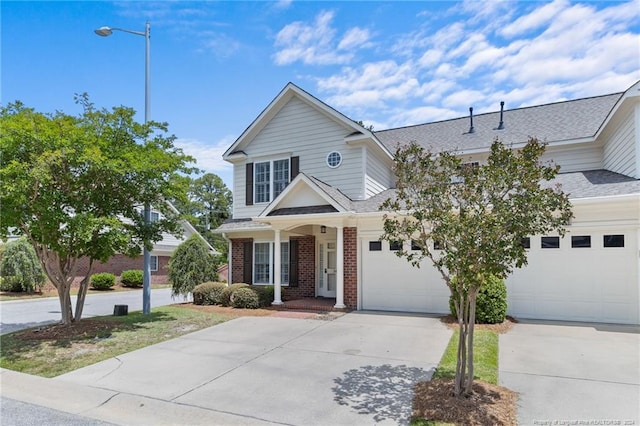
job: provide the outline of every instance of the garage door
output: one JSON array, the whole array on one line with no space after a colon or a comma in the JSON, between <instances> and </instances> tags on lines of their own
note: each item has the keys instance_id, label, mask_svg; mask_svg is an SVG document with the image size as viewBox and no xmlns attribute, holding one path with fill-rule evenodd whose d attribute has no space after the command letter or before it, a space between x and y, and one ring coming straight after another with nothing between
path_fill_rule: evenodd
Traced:
<instances>
[{"instance_id":1,"label":"garage door","mask_svg":"<svg viewBox=\"0 0 640 426\"><path fill-rule=\"evenodd\" d=\"M637 255L638 251L635 229L618 231L573 233L558 240L559 247L552 241L551 247L542 248L543 244L541 237L531 237L531 248L529 252L529 266L517 271L507 280L509 313L515 317L541 319L634 324L638 323L639 288ZM548 240L544 245L549 247Z\"/></svg>"},{"instance_id":2,"label":"garage door","mask_svg":"<svg viewBox=\"0 0 640 426\"><path fill-rule=\"evenodd\" d=\"M359 240L359 252L361 256L361 300L363 309L408 312L435 313L448 313L448 304L449 292L448 288L435 269L427 263L422 268L415 268L403 258L398 258L390 248L389 243L384 241L371 240L364 238Z\"/></svg>"},{"instance_id":3,"label":"garage door","mask_svg":"<svg viewBox=\"0 0 640 426\"><path fill-rule=\"evenodd\" d=\"M636 230L623 230L612 232L574 233L558 240L558 248L542 248L542 237L531 237L531 248L528 253L529 265L514 272L507 280L508 296L508 314L518 318L633 324L639 324L639 287ZM448 313L449 289L427 259L421 268L412 267L405 259L396 257L388 242L362 238L358 241L362 268L361 301L362 309L430 313Z\"/></svg>"}]
</instances>

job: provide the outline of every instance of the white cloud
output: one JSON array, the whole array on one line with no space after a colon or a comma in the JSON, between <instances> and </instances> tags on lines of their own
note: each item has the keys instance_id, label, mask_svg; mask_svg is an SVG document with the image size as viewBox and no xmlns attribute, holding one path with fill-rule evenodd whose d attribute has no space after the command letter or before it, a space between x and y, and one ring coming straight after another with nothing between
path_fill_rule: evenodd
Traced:
<instances>
[{"instance_id":1,"label":"white cloud","mask_svg":"<svg viewBox=\"0 0 640 426\"><path fill-rule=\"evenodd\" d=\"M278 49L274 56L275 64L280 65L287 65L299 61L308 65L318 65L345 64L353 58L355 49L369 46L370 35L368 30L357 27L347 30L339 42L335 40L337 31L331 24L335 13L331 11L322 11L316 17L314 23L310 24L299 21L291 23L282 28L276 36L275 45Z\"/></svg>"},{"instance_id":2,"label":"white cloud","mask_svg":"<svg viewBox=\"0 0 640 426\"><path fill-rule=\"evenodd\" d=\"M523 15L499 31L500 34L506 37L512 37L537 29L550 22L563 10L567 8L568 4L566 0L557 0L550 3L546 3L542 6L536 9L531 13L527 15Z\"/></svg>"},{"instance_id":3,"label":"white cloud","mask_svg":"<svg viewBox=\"0 0 640 426\"><path fill-rule=\"evenodd\" d=\"M228 136L213 144L198 139L180 138L176 139L175 145L183 150L185 154L189 155L195 158L197 162L195 166L200 169L218 174L232 169L232 165L222 159L222 155L231 145L236 138Z\"/></svg>"}]
</instances>

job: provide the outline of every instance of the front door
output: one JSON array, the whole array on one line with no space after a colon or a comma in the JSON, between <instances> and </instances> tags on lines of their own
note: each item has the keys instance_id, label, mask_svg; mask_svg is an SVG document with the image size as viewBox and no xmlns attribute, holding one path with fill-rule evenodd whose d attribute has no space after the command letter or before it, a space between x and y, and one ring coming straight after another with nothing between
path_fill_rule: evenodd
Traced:
<instances>
[{"instance_id":1,"label":"front door","mask_svg":"<svg viewBox=\"0 0 640 426\"><path fill-rule=\"evenodd\" d=\"M336 297L336 241L327 241L319 244L319 278L318 295L322 297Z\"/></svg>"}]
</instances>

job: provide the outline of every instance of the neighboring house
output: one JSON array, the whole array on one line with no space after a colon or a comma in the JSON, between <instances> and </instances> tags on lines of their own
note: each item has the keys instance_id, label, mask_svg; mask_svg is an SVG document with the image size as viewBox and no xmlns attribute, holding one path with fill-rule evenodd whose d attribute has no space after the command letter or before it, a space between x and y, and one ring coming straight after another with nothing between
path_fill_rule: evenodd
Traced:
<instances>
[{"instance_id":1,"label":"neighboring house","mask_svg":"<svg viewBox=\"0 0 640 426\"><path fill-rule=\"evenodd\" d=\"M433 151L457 151L468 162L486 162L491 142L496 138L508 145L523 146L530 135L548 143L545 157L562 166L556 180L570 196L575 216L564 239L555 235L529 236L528 267L517 270L507 279L509 312L514 317L639 324L640 160L640 81L625 92L484 114L473 117L474 132L470 132L470 117L371 132L296 86L289 83L222 156L234 165L233 218L217 229L230 243L229 282L245 282L256 285L269 284L285 288L286 299L315 296L336 298L336 307L393 311L447 313L449 290L427 259L423 268L415 268L392 252L397 248L380 239L384 214L378 210L383 201L394 194L393 153L397 145L415 141ZM277 290L274 304L281 303Z\"/></svg>"},{"instance_id":2,"label":"neighboring house","mask_svg":"<svg viewBox=\"0 0 640 426\"><path fill-rule=\"evenodd\" d=\"M212 254L219 254L199 233L188 221L182 219L181 223L183 234L180 238L168 233L163 233L163 238L154 244L151 254L151 284L164 284L168 283L168 263L171 256L177 247L188 238L193 235L197 235L204 240ZM94 262L92 270L92 274L103 272L108 272L118 276L125 270L138 269L143 270L143 255L132 258L119 254L112 257L105 263ZM88 267L88 259L81 259L77 277L74 281L78 283L83 279ZM151 220L155 221L162 217L160 212L152 210L151 215ZM178 211L169 203L169 207L176 212Z\"/></svg>"}]
</instances>

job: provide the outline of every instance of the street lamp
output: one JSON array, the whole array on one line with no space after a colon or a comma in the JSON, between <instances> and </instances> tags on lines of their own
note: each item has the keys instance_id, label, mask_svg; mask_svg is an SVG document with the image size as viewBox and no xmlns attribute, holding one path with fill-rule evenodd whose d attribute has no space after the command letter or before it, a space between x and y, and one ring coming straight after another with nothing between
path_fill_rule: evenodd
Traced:
<instances>
[{"instance_id":1,"label":"street lamp","mask_svg":"<svg viewBox=\"0 0 640 426\"><path fill-rule=\"evenodd\" d=\"M99 28L93 31L98 35L104 37L112 35L114 30L145 37L145 124L149 121L150 117L150 23L147 21L145 25L145 31L143 32L105 26ZM143 251L143 314L150 314L150 298L151 294L150 287L151 270L150 266L151 255L145 244ZM145 203L143 213L145 224L149 225L151 221L151 211L149 203Z\"/></svg>"}]
</instances>

